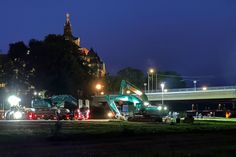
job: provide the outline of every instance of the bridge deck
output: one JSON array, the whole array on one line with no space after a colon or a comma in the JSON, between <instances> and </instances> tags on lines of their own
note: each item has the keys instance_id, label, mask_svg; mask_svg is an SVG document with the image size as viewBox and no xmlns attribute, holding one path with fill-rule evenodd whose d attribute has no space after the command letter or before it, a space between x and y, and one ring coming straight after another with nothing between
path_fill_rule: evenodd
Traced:
<instances>
[{"instance_id":1,"label":"bridge deck","mask_svg":"<svg viewBox=\"0 0 236 157\"><path fill-rule=\"evenodd\" d=\"M161 101L163 98L165 101L172 100L177 100L175 101L182 100L207 100L222 99L220 100L227 99L236 99L236 86L225 86L223 87L211 87L205 90L204 90L201 88L194 89L194 88L174 89L166 91L168 92L163 92L159 90L151 92L151 91L146 93L146 94L148 97L149 101ZM105 102L105 100L104 96L94 96L93 99L93 103Z\"/></svg>"}]
</instances>

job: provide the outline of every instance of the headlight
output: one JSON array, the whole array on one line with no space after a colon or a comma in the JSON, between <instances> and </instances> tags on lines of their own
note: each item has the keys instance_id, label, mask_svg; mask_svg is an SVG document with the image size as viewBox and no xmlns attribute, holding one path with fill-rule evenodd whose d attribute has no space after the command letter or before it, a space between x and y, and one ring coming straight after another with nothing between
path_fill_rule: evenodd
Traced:
<instances>
[{"instance_id":1,"label":"headlight","mask_svg":"<svg viewBox=\"0 0 236 157\"><path fill-rule=\"evenodd\" d=\"M144 105L147 106L149 105L149 102L144 102Z\"/></svg>"},{"instance_id":2,"label":"headlight","mask_svg":"<svg viewBox=\"0 0 236 157\"><path fill-rule=\"evenodd\" d=\"M20 111L16 111L15 113L14 111L14 119L21 119L22 117L22 113Z\"/></svg>"},{"instance_id":3,"label":"headlight","mask_svg":"<svg viewBox=\"0 0 236 157\"><path fill-rule=\"evenodd\" d=\"M16 106L20 104L18 103L22 100L20 98L14 95L8 97L8 101L11 106Z\"/></svg>"},{"instance_id":4,"label":"headlight","mask_svg":"<svg viewBox=\"0 0 236 157\"><path fill-rule=\"evenodd\" d=\"M114 117L113 116L113 113L112 112L108 112L107 116L110 118Z\"/></svg>"},{"instance_id":5,"label":"headlight","mask_svg":"<svg viewBox=\"0 0 236 157\"><path fill-rule=\"evenodd\" d=\"M159 111L162 110L162 106L158 106L157 108Z\"/></svg>"}]
</instances>

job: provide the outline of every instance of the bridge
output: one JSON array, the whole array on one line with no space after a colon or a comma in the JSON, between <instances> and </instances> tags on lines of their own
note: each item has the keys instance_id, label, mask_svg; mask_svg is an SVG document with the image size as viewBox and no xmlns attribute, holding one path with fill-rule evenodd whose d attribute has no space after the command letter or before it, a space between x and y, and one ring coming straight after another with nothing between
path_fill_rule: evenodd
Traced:
<instances>
[{"instance_id":1,"label":"bridge","mask_svg":"<svg viewBox=\"0 0 236 157\"><path fill-rule=\"evenodd\" d=\"M148 96L149 101L162 101L163 99L166 101L188 101L193 100L191 101L200 100L225 100L236 101L236 86L220 86L222 87L218 87L198 88L192 88L172 89L168 89L168 91L164 90L164 91L159 90L153 91L146 91L146 95ZM101 96L97 96L93 97L93 103L99 103L106 102L104 96L100 95Z\"/></svg>"},{"instance_id":2,"label":"bridge","mask_svg":"<svg viewBox=\"0 0 236 157\"><path fill-rule=\"evenodd\" d=\"M160 91L148 92L147 95L149 99L149 101L161 101L162 99L162 98L166 100L211 100L215 99L219 100L226 99L236 99L236 86L224 86L222 87L218 87L200 88L195 88L197 89L192 88L174 89L167 91L163 91L165 92Z\"/></svg>"}]
</instances>

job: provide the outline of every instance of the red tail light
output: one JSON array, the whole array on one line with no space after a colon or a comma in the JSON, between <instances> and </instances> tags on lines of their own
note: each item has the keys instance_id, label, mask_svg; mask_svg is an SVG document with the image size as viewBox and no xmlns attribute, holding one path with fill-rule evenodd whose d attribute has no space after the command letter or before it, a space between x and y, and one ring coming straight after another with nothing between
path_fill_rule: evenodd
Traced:
<instances>
[{"instance_id":1,"label":"red tail light","mask_svg":"<svg viewBox=\"0 0 236 157\"><path fill-rule=\"evenodd\" d=\"M66 114L66 119L69 120L70 119L70 115L68 114Z\"/></svg>"},{"instance_id":2,"label":"red tail light","mask_svg":"<svg viewBox=\"0 0 236 157\"><path fill-rule=\"evenodd\" d=\"M82 118L82 115L80 111L78 114L78 118Z\"/></svg>"},{"instance_id":3,"label":"red tail light","mask_svg":"<svg viewBox=\"0 0 236 157\"><path fill-rule=\"evenodd\" d=\"M73 117L76 119L78 119L78 116L76 115Z\"/></svg>"},{"instance_id":4,"label":"red tail light","mask_svg":"<svg viewBox=\"0 0 236 157\"><path fill-rule=\"evenodd\" d=\"M90 111L89 109L86 113L86 119L89 119L90 117Z\"/></svg>"},{"instance_id":5,"label":"red tail light","mask_svg":"<svg viewBox=\"0 0 236 157\"><path fill-rule=\"evenodd\" d=\"M34 112L28 112L27 115L27 119L30 120L36 119L37 116L36 115Z\"/></svg>"}]
</instances>

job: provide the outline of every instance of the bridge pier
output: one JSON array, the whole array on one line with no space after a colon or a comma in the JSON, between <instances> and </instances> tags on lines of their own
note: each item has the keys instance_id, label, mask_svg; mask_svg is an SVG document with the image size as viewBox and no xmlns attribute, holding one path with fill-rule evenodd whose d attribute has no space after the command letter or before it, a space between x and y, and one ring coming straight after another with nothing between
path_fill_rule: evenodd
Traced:
<instances>
[{"instance_id":1,"label":"bridge pier","mask_svg":"<svg viewBox=\"0 0 236 157\"><path fill-rule=\"evenodd\" d=\"M233 102L232 105L232 109L235 110L235 102Z\"/></svg>"}]
</instances>

